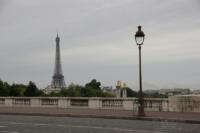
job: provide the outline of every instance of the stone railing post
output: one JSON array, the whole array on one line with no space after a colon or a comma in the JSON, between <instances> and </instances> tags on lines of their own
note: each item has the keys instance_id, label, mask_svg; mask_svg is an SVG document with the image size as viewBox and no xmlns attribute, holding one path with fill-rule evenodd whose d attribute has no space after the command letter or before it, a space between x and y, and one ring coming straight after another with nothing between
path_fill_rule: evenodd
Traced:
<instances>
[{"instance_id":1,"label":"stone railing post","mask_svg":"<svg viewBox=\"0 0 200 133\"><path fill-rule=\"evenodd\" d=\"M68 98L59 98L58 101L58 108L66 108L70 106L69 100L70 101Z\"/></svg>"},{"instance_id":2,"label":"stone railing post","mask_svg":"<svg viewBox=\"0 0 200 133\"><path fill-rule=\"evenodd\" d=\"M13 106L12 103L12 98L10 97L6 98L5 99L5 106L8 107L12 107Z\"/></svg>"},{"instance_id":3,"label":"stone railing post","mask_svg":"<svg viewBox=\"0 0 200 133\"><path fill-rule=\"evenodd\" d=\"M30 98L31 103L30 104L31 107L41 107L41 102L39 97L36 98L35 96L34 98Z\"/></svg>"},{"instance_id":4,"label":"stone railing post","mask_svg":"<svg viewBox=\"0 0 200 133\"><path fill-rule=\"evenodd\" d=\"M99 109L102 107L100 105L102 104L100 103L100 101L101 103L100 98L94 98L92 97L88 99L88 104L90 109Z\"/></svg>"},{"instance_id":5,"label":"stone railing post","mask_svg":"<svg viewBox=\"0 0 200 133\"><path fill-rule=\"evenodd\" d=\"M134 100L132 99L124 98L123 101L123 109L126 110L133 110L134 106Z\"/></svg>"},{"instance_id":6,"label":"stone railing post","mask_svg":"<svg viewBox=\"0 0 200 133\"><path fill-rule=\"evenodd\" d=\"M168 100L163 100L162 103L162 107L164 112L168 112L169 110L169 100L167 99Z\"/></svg>"}]
</instances>

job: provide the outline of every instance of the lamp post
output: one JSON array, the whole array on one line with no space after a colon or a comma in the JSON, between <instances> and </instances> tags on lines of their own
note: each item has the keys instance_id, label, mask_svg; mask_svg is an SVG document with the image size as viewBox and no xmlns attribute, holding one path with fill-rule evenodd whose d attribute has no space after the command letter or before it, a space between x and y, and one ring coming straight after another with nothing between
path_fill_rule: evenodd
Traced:
<instances>
[{"instance_id":1,"label":"lamp post","mask_svg":"<svg viewBox=\"0 0 200 133\"><path fill-rule=\"evenodd\" d=\"M142 79L141 64L141 45L143 44L145 35L143 31L140 29L143 27L139 26L138 25L138 30L135 35L135 39L137 46L138 44L139 52L139 97L138 101L139 103L138 112L138 116L145 116L144 109L144 96L142 90Z\"/></svg>"}]
</instances>

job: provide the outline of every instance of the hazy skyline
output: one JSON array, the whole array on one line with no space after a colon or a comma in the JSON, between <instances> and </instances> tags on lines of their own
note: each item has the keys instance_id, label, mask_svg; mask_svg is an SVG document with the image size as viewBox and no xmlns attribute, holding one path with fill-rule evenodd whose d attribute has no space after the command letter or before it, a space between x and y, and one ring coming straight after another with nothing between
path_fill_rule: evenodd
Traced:
<instances>
[{"instance_id":1,"label":"hazy skyline","mask_svg":"<svg viewBox=\"0 0 200 133\"><path fill-rule=\"evenodd\" d=\"M142 69L144 89L151 89L182 87L196 89L200 89L200 44L199 46L200 38L200 2L197 0L169 0L167 1L153 0L76 0L72 1L68 0L0 0L0 34L1 38L0 45L0 55L1 59L0 72L0 78L4 81L27 84L29 80L34 81L40 88L44 88L51 83L53 74L55 53L55 38L58 30L60 38L61 56L63 72L67 86L72 82L80 84L85 84L94 78L101 82L103 86L114 86L117 80L121 80L126 82L128 86L137 89L138 83L138 48L135 43L134 36L138 25L142 25L142 28L146 36L142 50Z\"/></svg>"}]
</instances>

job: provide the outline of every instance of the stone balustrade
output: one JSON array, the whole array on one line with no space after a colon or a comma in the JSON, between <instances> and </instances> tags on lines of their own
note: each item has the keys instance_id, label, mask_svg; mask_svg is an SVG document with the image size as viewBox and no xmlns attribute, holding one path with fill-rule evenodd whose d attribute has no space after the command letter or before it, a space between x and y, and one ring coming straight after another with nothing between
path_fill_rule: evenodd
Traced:
<instances>
[{"instance_id":1,"label":"stone balustrade","mask_svg":"<svg viewBox=\"0 0 200 133\"><path fill-rule=\"evenodd\" d=\"M138 110L138 99L136 98L114 98L92 97L0 97L0 107L27 107L32 108L36 107L43 108L49 107L47 108L78 108L99 109L104 109L123 110L133 110L133 112L137 112ZM145 111L156 111L163 112L161 111L170 112L200 112L200 95L181 95L179 96L173 96L166 99L164 98L145 98L144 101Z\"/></svg>"},{"instance_id":2,"label":"stone balustrade","mask_svg":"<svg viewBox=\"0 0 200 133\"><path fill-rule=\"evenodd\" d=\"M115 109L128 110L132 110L137 111L138 107L138 105L137 98L112 98L92 97L0 97L0 107L39 107L43 108L47 107L60 108L80 108L99 109ZM147 98L149 99L145 99L145 110L148 111L168 111L168 100L166 99L159 99Z\"/></svg>"}]
</instances>

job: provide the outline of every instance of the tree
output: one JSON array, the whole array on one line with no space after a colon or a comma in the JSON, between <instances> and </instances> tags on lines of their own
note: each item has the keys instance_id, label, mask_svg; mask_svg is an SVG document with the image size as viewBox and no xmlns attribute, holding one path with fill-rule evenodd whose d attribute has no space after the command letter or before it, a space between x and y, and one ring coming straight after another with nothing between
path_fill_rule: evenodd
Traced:
<instances>
[{"instance_id":1,"label":"tree","mask_svg":"<svg viewBox=\"0 0 200 133\"><path fill-rule=\"evenodd\" d=\"M4 82L0 80L0 96L9 96L10 90L9 91L10 85L6 82Z\"/></svg>"},{"instance_id":2,"label":"tree","mask_svg":"<svg viewBox=\"0 0 200 133\"><path fill-rule=\"evenodd\" d=\"M115 94L114 94L107 92L103 92L102 95L102 97L115 97Z\"/></svg>"},{"instance_id":3,"label":"tree","mask_svg":"<svg viewBox=\"0 0 200 133\"><path fill-rule=\"evenodd\" d=\"M46 96L43 90L38 90L37 96Z\"/></svg>"},{"instance_id":4,"label":"tree","mask_svg":"<svg viewBox=\"0 0 200 133\"><path fill-rule=\"evenodd\" d=\"M92 81L88 83L85 85L86 88L91 87L93 89L97 90L101 90L100 85L101 87L101 83L96 81L96 79L92 79L94 80L90 80Z\"/></svg>"},{"instance_id":5,"label":"tree","mask_svg":"<svg viewBox=\"0 0 200 133\"><path fill-rule=\"evenodd\" d=\"M71 97L80 97L81 95L81 86L73 84L72 82L68 87L67 91L67 95Z\"/></svg>"},{"instance_id":6,"label":"tree","mask_svg":"<svg viewBox=\"0 0 200 133\"><path fill-rule=\"evenodd\" d=\"M82 92L84 92L81 94L85 97L97 97L96 91L98 90L93 89L93 88L89 86L84 88L83 88Z\"/></svg>"},{"instance_id":7,"label":"tree","mask_svg":"<svg viewBox=\"0 0 200 133\"><path fill-rule=\"evenodd\" d=\"M20 84L12 84L9 90L10 90L10 91L9 95L12 96L24 96L24 93L27 87L26 85Z\"/></svg>"},{"instance_id":8,"label":"tree","mask_svg":"<svg viewBox=\"0 0 200 133\"><path fill-rule=\"evenodd\" d=\"M139 95L139 93L134 91L131 89L127 87L125 88L123 88L127 90L127 97L138 97Z\"/></svg>"},{"instance_id":9,"label":"tree","mask_svg":"<svg viewBox=\"0 0 200 133\"><path fill-rule=\"evenodd\" d=\"M39 91L34 82L30 81L29 82L27 89L25 91L24 95L27 96L38 96L39 95Z\"/></svg>"},{"instance_id":10,"label":"tree","mask_svg":"<svg viewBox=\"0 0 200 133\"><path fill-rule=\"evenodd\" d=\"M65 88L63 89L62 89L60 93L61 93L61 96L65 96L63 97L69 96L68 90Z\"/></svg>"},{"instance_id":11,"label":"tree","mask_svg":"<svg viewBox=\"0 0 200 133\"><path fill-rule=\"evenodd\" d=\"M96 79L92 79L94 80L91 80L91 82L87 83L84 88L82 88L81 92L82 96L87 97L101 97L103 93L100 87L101 85L101 84L99 81L98 83Z\"/></svg>"},{"instance_id":12,"label":"tree","mask_svg":"<svg viewBox=\"0 0 200 133\"><path fill-rule=\"evenodd\" d=\"M61 95L61 93L59 92L54 92L54 91L50 93L50 96L55 97L60 97Z\"/></svg>"}]
</instances>

